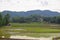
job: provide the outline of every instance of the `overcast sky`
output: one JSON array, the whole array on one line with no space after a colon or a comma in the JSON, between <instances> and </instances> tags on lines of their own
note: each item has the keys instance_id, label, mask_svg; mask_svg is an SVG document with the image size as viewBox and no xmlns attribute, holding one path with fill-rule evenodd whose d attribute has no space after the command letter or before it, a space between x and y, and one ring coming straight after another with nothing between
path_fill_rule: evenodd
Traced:
<instances>
[{"instance_id":1,"label":"overcast sky","mask_svg":"<svg viewBox=\"0 0 60 40\"><path fill-rule=\"evenodd\" d=\"M60 12L60 0L0 0L0 11L8 10L15 11L22 11L35 10L39 9L40 10L49 10L56 11Z\"/></svg>"}]
</instances>

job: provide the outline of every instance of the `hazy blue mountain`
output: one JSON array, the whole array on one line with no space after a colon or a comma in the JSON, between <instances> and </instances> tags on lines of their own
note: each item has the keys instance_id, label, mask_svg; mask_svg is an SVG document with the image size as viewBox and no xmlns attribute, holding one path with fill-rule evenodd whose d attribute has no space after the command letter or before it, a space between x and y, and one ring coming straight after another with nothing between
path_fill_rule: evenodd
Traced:
<instances>
[{"instance_id":1,"label":"hazy blue mountain","mask_svg":"<svg viewBox=\"0 0 60 40\"><path fill-rule=\"evenodd\" d=\"M59 16L60 14L59 12L55 12L48 10L40 11L42 10L33 10L29 11L25 11L27 12L22 11L18 12L14 11L4 11L2 12L3 14L4 15L8 13L12 16L10 17L19 16L28 16L34 14L45 16Z\"/></svg>"}]
</instances>

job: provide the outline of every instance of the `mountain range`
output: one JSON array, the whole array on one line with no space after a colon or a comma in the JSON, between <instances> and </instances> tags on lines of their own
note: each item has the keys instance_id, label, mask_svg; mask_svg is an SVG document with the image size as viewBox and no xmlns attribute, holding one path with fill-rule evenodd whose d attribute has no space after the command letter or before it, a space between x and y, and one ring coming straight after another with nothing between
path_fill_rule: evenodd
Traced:
<instances>
[{"instance_id":1,"label":"mountain range","mask_svg":"<svg viewBox=\"0 0 60 40\"><path fill-rule=\"evenodd\" d=\"M35 14L37 15L46 16L51 16L49 17L54 16L60 16L60 13L59 12L55 12L48 10L42 10L44 11L40 10L32 10L24 12L24 11L17 12L15 11L8 11L6 10L2 12L3 15L8 14L6 13L10 14L11 17L18 16L27 16Z\"/></svg>"}]
</instances>

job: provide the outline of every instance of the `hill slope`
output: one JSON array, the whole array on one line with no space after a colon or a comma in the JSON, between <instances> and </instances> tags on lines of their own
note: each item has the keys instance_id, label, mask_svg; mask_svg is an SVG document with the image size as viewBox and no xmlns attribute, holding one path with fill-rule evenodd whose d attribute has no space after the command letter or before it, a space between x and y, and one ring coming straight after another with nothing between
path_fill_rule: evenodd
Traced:
<instances>
[{"instance_id":1,"label":"hill slope","mask_svg":"<svg viewBox=\"0 0 60 40\"><path fill-rule=\"evenodd\" d=\"M45 16L59 16L60 14L60 13L47 10L42 11L40 10L33 10L29 11L25 11L27 12L22 11L18 12L14 11L4 11L2 12L4 16L7 12L8 13L12 16L10 17L17 16L28 16L34 14Z\"/></svg>"}]
</instances>

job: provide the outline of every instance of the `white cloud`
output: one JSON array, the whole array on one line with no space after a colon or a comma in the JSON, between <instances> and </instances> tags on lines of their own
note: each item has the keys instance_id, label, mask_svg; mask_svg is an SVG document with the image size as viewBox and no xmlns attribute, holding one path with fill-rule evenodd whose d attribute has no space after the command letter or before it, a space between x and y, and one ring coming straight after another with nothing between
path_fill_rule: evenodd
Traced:
<instances>
[{"instance_id":1,"label":"white cloud","mask_svg":"<svg viewBox=\"0 0 60 40\"><path fill-rule=\"evenodd\" d=\"M17 11L21 11L34 10L36 9L47 10L60 11L60 0L0 0L0 11L7 10Z\"/></svg>"}]
</instances>

